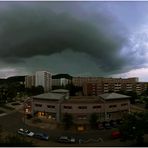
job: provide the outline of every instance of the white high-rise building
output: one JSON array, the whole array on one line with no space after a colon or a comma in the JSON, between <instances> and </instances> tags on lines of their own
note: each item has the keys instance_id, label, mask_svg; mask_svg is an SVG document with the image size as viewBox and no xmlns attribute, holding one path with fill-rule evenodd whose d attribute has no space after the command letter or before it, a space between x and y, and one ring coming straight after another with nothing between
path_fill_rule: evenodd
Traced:
<instances>
[{"instance_id":1,"label":"white high-rise building","mask_svg":"<svg viewBox=\"0 0 148 148\"><path fill-rule=\"evenodd\" d=\"M44 71L37 71L35 75L35 86L40 86L38 85L43 86L44 90L44 92L49 92L52 88L52 74L50 72Z\"/></svg>"}]
</instances>

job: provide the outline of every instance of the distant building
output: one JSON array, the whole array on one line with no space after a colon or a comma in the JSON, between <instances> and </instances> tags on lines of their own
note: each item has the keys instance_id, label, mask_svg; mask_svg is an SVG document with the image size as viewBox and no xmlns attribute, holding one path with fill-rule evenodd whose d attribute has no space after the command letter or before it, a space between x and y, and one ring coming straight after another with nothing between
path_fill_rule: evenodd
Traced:
<instances>
[{"instance_id":1,"label":"distant building","mask_svg":"<svg viewBox=\"0 0 148 148\"><path fill-rule=\"evenodd\" d=\"M52 74L46 71L37 71L35 75L35 86L39 86L39 85L43 86L44 90L44 92L49 92L52 88Z\"/></svg>"},{"instance_id":2,"label":"distant building","mask_svg":"<svg viewBox=\"0 0 148 148\"><path fill-rule=\"evenodd\" d=\"M82 87L84 83L94 82L98 82L103 81L101 80L105 78L101 77L73 77L72 80L73 85L80 87Z\"/></svg>"},{"instance_id":3,"label":"distant building","mask_svg":"<svg viewBox=\"0 0 148 148\"><path fill-rule=\"evenodd\" d=\"M52 86L67 86L65 85L69 84L69 79L64 78L61 78L57 79L52 79Z\"/></svg>"},{"instance_id":4,"label":"distant building","mask_svg":"<svg viewBox=\"0 0 148 148\"><path fill-rule=\"evenodd\" d=\"M138 93L136 94L140 94L146 90L148 86L148 83L144 82L138 82L138 79L136 78L129 78L125 79L119 78L101 78L100 80L100 78L95 81L94 80L92 81L86 81L82 83L84 84L81 84L83 88L83 94L87 96L95 95L95 96L105 93L112 92L116 92L125 91L127 92L132 91Z\"/></svg>"},{"instance_id":5,"label":"distant building","mask_svg":"<svg viewBox=\"0 0 148 148\"><path fill-rule=\"evenodd\" d=\"M28 88L32 88L30 87L35 86L35 75L30 76L30 75L26 76L25 77L25 87Z\"/></svg>"}]
</instances>

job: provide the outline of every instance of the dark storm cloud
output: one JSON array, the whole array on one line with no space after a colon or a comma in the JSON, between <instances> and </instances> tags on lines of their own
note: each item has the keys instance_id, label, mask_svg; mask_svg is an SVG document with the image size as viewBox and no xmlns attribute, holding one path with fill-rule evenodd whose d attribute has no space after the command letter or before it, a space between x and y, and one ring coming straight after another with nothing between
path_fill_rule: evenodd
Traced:
<instances>
[{"instance_id":1,"label":"dark storm cloud","mask_svg":"<svg viewBox=\"0 0 148 148\"><path fill-rule=\"evenodd\" d=\"M21 62L27 58L29 58L40 55L49 55L61 52L65 50L70 49L76 52L85 53L91 56L93 60L97 63L99 69L110 72L117 71L122 69L126 63L125 57L121 56L120 51L125 40L125 39L121 31L124 28L120 28L118 23L111 15L100 13L90 13L85 16L85 11L83 14L84 17L78 17L78 14L64 10L64 8L69 8L70 3L66 4L62 6L63 10L60 11L61 7L57 6L55 11L50 2L35 4L37 5L22 4L17 2L5 5L5 10L4 8L0 10L0 58L4 61L9 63L12 62ZM77 7L73 6L76 10L73 12L81 11L79 8L77 11Z\"/></svg>"}]
</instances>

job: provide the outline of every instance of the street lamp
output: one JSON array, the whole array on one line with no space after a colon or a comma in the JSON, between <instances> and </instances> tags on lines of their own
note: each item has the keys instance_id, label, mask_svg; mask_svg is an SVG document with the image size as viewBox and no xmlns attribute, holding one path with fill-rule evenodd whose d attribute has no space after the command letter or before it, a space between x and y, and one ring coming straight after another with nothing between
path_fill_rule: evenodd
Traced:
<instances>
[{"instance_id":1,"label":"street lamp","mask_svg":"<svg viewBox=\"0 0 148 148\"><path fill-rule=\"evenodd\" d=\"M134 126L132 127L133 133L134 138L136 136L135 133L136 127Z\"/></svg>"},{"instance_id":2,"label":"street lamp","mask_svg":"<svg viewBox=\"0 0 148 148\"><path fill-rule=\"evenodd\" d=\"M131 128L134 130L137 128L134 126Z\"/></svg>"}]
</instances>

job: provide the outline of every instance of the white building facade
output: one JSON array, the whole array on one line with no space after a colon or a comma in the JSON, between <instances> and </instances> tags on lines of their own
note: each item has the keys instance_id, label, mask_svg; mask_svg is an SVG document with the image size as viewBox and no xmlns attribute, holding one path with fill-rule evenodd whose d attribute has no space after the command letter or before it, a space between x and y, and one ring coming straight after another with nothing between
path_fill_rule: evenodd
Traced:
<instances>
[{"instance_id":1,"label":"white building facade","mask_svg":"<svg viewBox=\"0 0 148 148\"><path fill-rule=\"evenodd\" d=\"M35 86L40 86L38 85L43 86L44 90L44 92L49 92L52 88L52 74L50 72L44 71L37 71L35 75Z\"/></svg>"}]
</instances>

